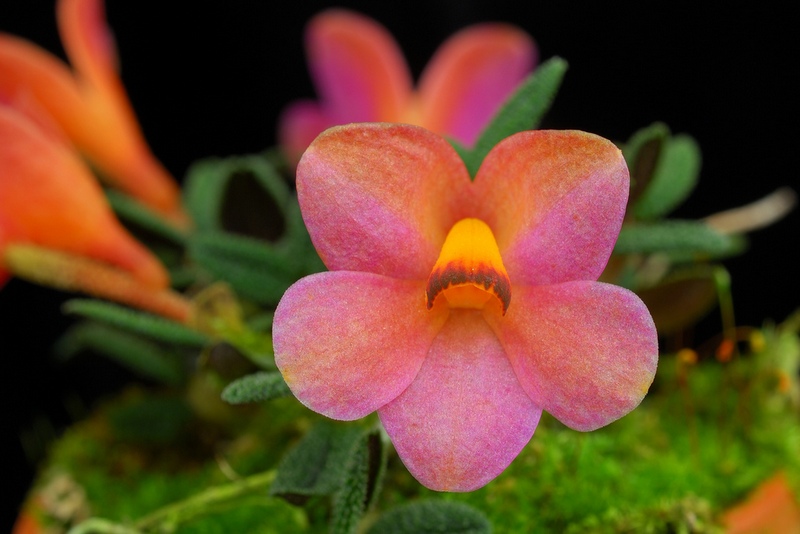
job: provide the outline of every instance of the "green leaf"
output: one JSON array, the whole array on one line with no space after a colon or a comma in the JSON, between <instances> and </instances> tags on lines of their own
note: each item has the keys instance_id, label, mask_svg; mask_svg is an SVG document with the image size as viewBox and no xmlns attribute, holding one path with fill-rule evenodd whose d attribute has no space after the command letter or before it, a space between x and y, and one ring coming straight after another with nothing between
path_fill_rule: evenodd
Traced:
<instances>
[{"instance_id":1,"label":"green leaf","mask_svg":"<svg viewBox=\"0 0 800 534\"><path fill-rule=\"evenodd\" d=\"M652 220L663 216L672 211L688 197L697 184L701 165L701 154L698 145L690 136L679 135L666 140L662 147L661 152L657 160L650 182L633 206L634 215L638 218L644 220Z\"/></svg>"},{"instance_id":2,"label":"green leaf","mask_svg":"<svg viewBox=\"0 0 800 534\"><path fill-rule=\"evenodd\" d=\"M368 534L486 534L491 533L491 526L484 514L472 507L462 503L442 500L429 500L402 505L393 509L382 515L369 529Z\"/></svg>"},{"instance_id":3,"label":"green leaf","mask_svg":"<svg viewBox=\"0 0 800 534\"><path fill-rule=\"evenodd\" d=\"M244 236L220 232L204 232L191 236L188 246L188 252L191 259L203 267L218 279L228 282L238 294L260 304L273 305L277 303L287 288L300 277L291 262L283 253L264 241Z\"/></svg>"},{"instance_id":4,"label":"green leaf","mask_svg":"<svg viewBox=\"0 0 800 534\"><path fill-rule=\"evenodd\" d=\"M627 224L623 226L614 249L616 254L641 254L664 253L676 261L688 261L699 258L706 259L727 256L741 252L745 243L740 237L722 235L700 221L669 220L656 223L645 223Z\"/></svg>"},{"instance_id":5,"label":"green leaf","mask_svg":"<svg viewBox=\"0 0 800 534\"><path fill-rule=\"evenodd\" d=\"M480 134L473 148L468 149L453 143L464 160L470 175L474 177L483 160L492 148L505 138L522 131L535 129L552 104L568 66L567 62L561 58L555 57L543 63L526 79L520 85L504 104Z\"/></svg>"},{"instance_id":6,"label":"green leaf","mask_svg":"<svg viewBox=\"0 0 800 534\"><path fill-rule=\"evenodd\" d=\"M623 156L628 166L631 180L631 189L629 197L629 205L634 205L651 181L664 143L669 137L670 133L669 129L665 124L657 122L634 133L628 141L622 148Z\"/></svg>"},{"instance_id":7,"label":"green leaf","mask_svg":"<svg viewBox=\"0 0 800 534\"><path fill-rule=\"evenodd\" d=\"M72 327L60 338L55 347L56 354L63 359L70 358L84 350L91 350L110 358L140 375L155 379L170 385L178 385L184 381L184 370L179 359L173 354L166 351L158 345L131 334L112 327L94 322L85 322Z\"/></svg>"},{"instance_id":8,"label":"green leaf","mask_svg":"<svg viewBox=\"0 0 800 534\"><path fill-rule=\"evenodd\" d=\"M284 458L279 465L277 477L270 489L270 494L282 496L291 502L303 502L305 497L325 495L332 495L339 490L346 477L349 466L349 461L364 434L363 428L350 424L328 422L317 423L307 434Z\"/></svg>"},{"instance_id":9,"label":"green leaf","mask_svg":"<svg viewBox=\"0 0 800 534\"><path fill-rule=\"evenodd\" d=\"M636 287L636 292L648 308L659 333L664 336L677 332L694 324L712 309L719 297L714 283L713 266L700 264L678 269L653 286L640 289Z\"/></svg>"},{"instance_id":10,"label":"green leaf","mask_svg":"<svg viewBox=\"0 0 800 534\"><path fill-rule=\"evenodd\" d=\"M276 372L257 372L238 379L228 384L222 392L222 399L231 404L240 404L254 402L259 402L292 395L291 392L280 373Z\"/></svg>"},{"instance_id":11,"label":"green leaf","mask_svg":"<svg viewBox=\"0 0 800 534\"><path fill-rule=\"evenodd\" d=\"M63 304L62 311L67 314L85 317L104 323L166 343L196 347L203 347L210 343L209 339L203 334L180 324L152 314L132 310L112 303L89 299L72 299Z\"/></svg>"},{"instance_id":12,"label":"green leaf","mask_svg":"<svg viewBox=\"0 0 800 534\"><path fill-rule=\"evenodd\" d=\"M351 454L346 472L340 488L334 497L330 531L334 534L351 534L355 532L363 516L374 500L381 484L386 464L386 448L379 431L375 430L364 435Z\"/></svg>"},{"instance_id":13,"label":"green leaf","mask_svg":"<svg viewBox=\"0 0 800 534\"><path fill-rule=\"evenodd\" d=\"M122 220L129 221L137 226L154 234L178 244L184 244L187 236L182 232L163 219L160 215L136 200L116 190L107 190L106 195L109 202L113 209Z\"/></svg>"},{"instance_id":14,"label":"green leaf","mask_svg":"<svg viewBox=\"0 0 800 534\"><path fill-rule=\"evenodd\" d=\"M187 173L184 186L184 202L195 223L197 230L201 232L214 230L235 229L261 236L262 231L282 225L286 205L291 195L287 184L264 155L250 155L225 158L212 158L195 163Z\"/></svg>"},{"instance_id":15,"label":"green leaf","mask_svg":"<svg viewBox=\"0 0 800 534\"><path fill-rule=\"evenodd\" d=\"M283 250L288 263L299 277L314 273L325 271L326 267L318 255L303 220L299 204L296 197L292 197L287 206L286 220L287 226L284 239L276 244L276 248Z\"/></svg>"}]
</instances>

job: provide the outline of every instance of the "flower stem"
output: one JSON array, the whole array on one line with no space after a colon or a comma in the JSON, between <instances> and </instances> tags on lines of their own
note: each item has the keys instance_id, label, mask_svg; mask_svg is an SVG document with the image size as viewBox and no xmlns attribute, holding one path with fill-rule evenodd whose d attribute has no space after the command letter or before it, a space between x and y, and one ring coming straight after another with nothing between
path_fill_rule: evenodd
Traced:
<instances>
[{"instance_id":1,"label":"flower stem","mask_svg":"<svg viewBox=\"0 0 800 534\"><path fill-rule=\"evenodd\" d=\"M237 480L228 484L210 488L205 491L178 502L166 506L136 521L132 527L115 523L104 519L92 518L71 529L68 534L142 534L146 532L173 532L181 525L204 515L215 509L218 505L227 503L247 494L266 489L274 481L277 471L271 470Z\"/></svg>"}]
</instances>

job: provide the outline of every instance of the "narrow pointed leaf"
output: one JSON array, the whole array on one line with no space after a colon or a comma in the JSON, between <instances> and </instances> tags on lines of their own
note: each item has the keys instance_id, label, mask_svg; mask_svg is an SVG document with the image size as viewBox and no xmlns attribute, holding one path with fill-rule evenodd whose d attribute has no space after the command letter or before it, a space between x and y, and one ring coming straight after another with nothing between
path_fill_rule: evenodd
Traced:
<instances>
[{"instance_id":1,"label":"narrow pointed leaf","mask_svg":"<svg viewBox=\"0 0 800 534\"><path fill-rule=\"evenodd\" d=\"M133 224L156 235L178 244L184 244L186 240L186 235L164 219L160 214L135 199L116 190L106 190L106 196L111 206L120 218Z\"/></svg>"},{"instance_id":2,"label":"narrow pointed leaf","mask_svg":"<svg viewBox=\"0 0 800 534\"><path fill-rule=\"evenodd\" d=\"M694 324L712 309L717 302L718 298L713 276L713 268L708 265L692 265L687 268L677 270L654 286L635 290L646 305L652 316L660 335L666 335L677 332Z\"/></svg>"},{"instance_id":3,"label":"narrow pointed leaf","mask_svg":"<svg viewBox=\"0 0 800 534\"><path fill-rule=\"evenodd\" d=\"M641 129L634 133L628 141L622 148L624 158L629 166L631 182L631 189L629 197L629 205L634 205L642 194L646 190L652 179L664 144L670 136L670 130L664 123L656 122L649 126Z\"/></svg>"},{"instance_id":4,"label":"narrow pointed leaf","mask_svg":"<svg viewBox=\"0 0 800 534\"><path fill-rule=\"evenodd\" d=\"M522 131L535 129L551 106L568 66L566 61L558 57L554 57L543 63L529 77L524 80L480 134L473 148L469 149L455 144L457 150L464 160L470 175L474 177L484 158L492 148L505 138Z\"/></svg>"},{"instance_id":5,"label":"narrow pointed leaf","mask_svg":"<svg viewBox=\"0 0 800 534\"><path fill-rule=\"evenodd\" d=\"M365 434L352 452L341 488L335 495L333 506L330 531L334 534L351 534L355 532L362 518L376 497L384 474L386 462L386 448L380 436L380 432L376 430Z\"/></svg>"},{"instance_id":6,"label":"narrow pointed leaf","mask_svg":"<svg viewBox=\"0 0 800 534\"><path fill-rule=\"evenodd\" d=\"M211 342L205 335L176 322L170 321L162 317L134 310L107 302L89 299L74 299L66 302L62 307L64 313L92 319L133 333L142 335L157 341L200 348L205 346Z\"/></svg>"},{"instance_id":7,"label":"narrow pointed leaf","mask_svg":"<svg viewBox=\"0 0 800 534\"><path fill-rule=\"evenodd\" d=\"M347 466L341 488L335 495L329 531L333 534L354 534L361 519L364 515L368 481L368 461L369 453L366 441L361 440L354 449Z\"/></svg>"},{"instance_id":8,"label":"narrow pointed leaf","mask_svg":"<svg viewBox=\"0 0 800 534\"><path fill-rule=\"evenodd\" d=\"M287 184L266 157L259 155L223 158L212 158L195 163L189 170L186 177L184 189L184 201L198 231L222 230L225 226L226 213L251 219L250 226L275 226L268 223L279 223L285 215L285 207L291 195ZM244 208L229 197L236 196L237 183L245 183L250 179L259 186L260 191L251 190L242 198L235 199L247 201L249 197L255 204ZM276 221L264 219L277 213ZM272 204L275 209L263 209L266 204Z\"/></svg>"},{"instance_id":9,"label":"narrow pointed leaf","mask_svg":"<svg viewBox=\"0 0 800 534\"><path fill-rule=\"evenodd\" d=\"M290 396L291 392L280 373L276 372L257 372L238 379L230 383L222 392L222 399L231 404L239 404L266 401L282 397Z\"/></svg>"},{"instance_id":10,"label":"narrow pointed leaf","mask_svg":"<svg viewBox=\"0 0 800 534\"><path fill-rule=\"evenodd\" d=\"M270 494L282 496L291 502L302 502L305 497L316 495L332 495L338 491L346 477L349 461L364 434L364 430L354 425L332 423L328 421L316 424L309 432L284 458L279 465L277 476L270 489Z\"/></svg>"},{"instance_id":11,"label":"narrow pointed leaf","mask_svg":"<svg viewBox=\"0 0 800 534\"><path fill-rule=\"evenodd\" d=\"M628 224L623 226L613 252L619 254L640 254L663 253L677 261L687 261L697 258L715 258L733 255L742 251L745 242L740 237L721 235L700 221L670 220L656 223Z\"/></svg>"},{"instance_id":12,"label":"narrow pointed leaf","mask_svg":"<svg viewBox=\"0 0 800 534\"><path fill-rule=\"evenodd\" d=\"M654 169L652 179L632 208L637 219L650 220L662 217L676 208L688 197L697 184L701 165L701 154L698 145L690 136L678 135L667 140L663 145Z\"/></svg>"},{"instance_id":13,"label":"narrow pointed leaf","mask_svg":"<svg viewBox=\"0 0 800 534\"><path fill-rule=\"evenodd\" d=\"M175 355L164 350L159 345L113 327L93 322L85 322L70 328L58 341L55 348L56 354L65 360L84 350L91 350L108 357L140 375L157 380L170 385L180 384L184 379L184 370Z\"/></svg>"},{"instance_id":14,"label":"narrow pointed leaf","mask_svg":"<svg viewBox=\"0 0 800 534\"><path fill-rule=\"evenodd\" d=\"M284 251L289 263L299 278L314 273L325 271L326 267L320 258L312 242L304 222L297 197L293 196L289 201L287 206L286 221L287 227L284 239L276 244L276 248Z\"/></svg>"},{"instance_id":15,"label":"narrow pointed leaf","mask_svg":"<svg viewBox=\"0 0 800 534\"><path fill-rule=\"evenodd\" d=\"M275 305L288 287L301 276L292 267L292 262L282 253L266 242L248 237L222 232L207 232L194 234L189 240L188 251L190 258L203 267L216 278L228 282L238 294L260 304Z\"/></svg>"},{"instance_id":16,"label":"narrow pointed leaf","mask_svg":"<svg viewBox=\"0 0 800 534\"><path fill-rule=\"evenodd\" d=\"M381 516L369 529L368 534L487 534L491 532L491 526L484 514L472 507L462 503L442 500L430 500L403 505L389 511Z\"/></svg>"}]
</instances>

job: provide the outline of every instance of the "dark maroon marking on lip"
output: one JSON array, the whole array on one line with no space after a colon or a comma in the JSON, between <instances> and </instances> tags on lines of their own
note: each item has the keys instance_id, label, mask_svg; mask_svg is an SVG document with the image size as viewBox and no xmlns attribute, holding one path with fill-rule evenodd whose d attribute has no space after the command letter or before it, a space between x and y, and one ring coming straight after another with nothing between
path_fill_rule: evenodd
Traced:
<instances>
[{"instance_id":1,"label":"dark maroon marking on lip","mask_svg":"<svg viewBox=\"0 0 800 534\"><path fill-rule=\"evenodd\" d=\"M507 311L511 297L511 288L509 279L490 267L484 267L476 269L468 269L461 263L451 263L443 268L435 269L430 275L426 291L427 301L427 308L431 309L437 295L449 287L472 283L482 286L485 290L493 292L501 301L503 314Z\"/></svg>"}]
</instances>

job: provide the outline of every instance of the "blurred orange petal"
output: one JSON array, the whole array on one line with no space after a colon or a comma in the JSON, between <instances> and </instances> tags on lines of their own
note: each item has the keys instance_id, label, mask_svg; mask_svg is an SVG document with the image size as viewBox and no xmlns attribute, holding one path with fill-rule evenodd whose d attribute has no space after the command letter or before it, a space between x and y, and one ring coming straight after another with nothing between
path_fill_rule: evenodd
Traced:
<instances>
[{"instance_id":1,"label":"blurred orange petal","mask_svg":"<svg viewBox=\"0 0 800 534\"><path fill-rule=\"evenodd\" d=\"M17 103L32 100L53 119L70 141L94 163L109 182L176 222L181 222L184 217L179 206L179 190L174 180L152 154L147 146L117 72L113 39L104 21L102 0L60 0L57 5L58 23L65 49L75 69L74 74L56 57L33 44L10 35L0 35L0 100L16 107ZM26 114L30 107L20 107Z\"/></svg>"},{"instance_id":2,"label":"blurred orange petal","mask_svg":"<svg viewBox=\"0 0 800 534\"><path fill-rule=\"evenodd\" d=\"M10 243L32 243L51 248L91 257L117 266L129 272L142 282L153 287L163 288L168 285L169 279L164 267L147 249L136 241L119 223L108 205L99 186L81 160L69 149L46 135L33 122L17 111L6 106L0 106L0 252Z\"/></svg>"},{"instance_id":3,"label":"blurred orange petal","mask_svg":"<svg viewBox=\"0 0 800 534\"><path fill-rule=\"evenodd\" d=\"M780 472L758 486L754 492L744 502L729 510L723 515L722 520L728 534L800 534L800 506L787 482L786 475Z\"/></svg>"}]
</instances>

